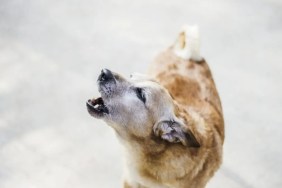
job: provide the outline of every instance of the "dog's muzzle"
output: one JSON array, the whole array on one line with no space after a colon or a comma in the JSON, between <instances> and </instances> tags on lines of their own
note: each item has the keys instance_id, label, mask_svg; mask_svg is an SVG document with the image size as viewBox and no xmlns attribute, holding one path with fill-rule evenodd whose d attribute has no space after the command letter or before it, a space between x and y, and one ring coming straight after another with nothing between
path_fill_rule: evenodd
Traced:
<instances>
[{"instance_id":1,"label":"dog's muzzle","mask_svg":"<svg viewBox=\"0 0 282 188\"><path fill-rule=\"evenodd\" d=\"M91 99L89 99L86 103L86 104L89 114L93 116L93 117L100 118L110 113L107 107L104 102L104 99L111 95L113 88L116 84L116 82L115 78L113 74L110 70L106 69L102 69L101 73L98 78L97 82L99 89L100 94L101 92L102 97Z\"/></svg>"},{"instance_id":2,"label":"dog's muzzle","mask_svg":"<svg viewBox=\"0 0 282 188\"><path fill-rule=\"evenodd\" d=\"M98 78L98 82L102 83L100 84L110 82L115 82L115 79L113 74L110 70L106 69L102 69L101 73Z\"/></svg>"}]
</instances>

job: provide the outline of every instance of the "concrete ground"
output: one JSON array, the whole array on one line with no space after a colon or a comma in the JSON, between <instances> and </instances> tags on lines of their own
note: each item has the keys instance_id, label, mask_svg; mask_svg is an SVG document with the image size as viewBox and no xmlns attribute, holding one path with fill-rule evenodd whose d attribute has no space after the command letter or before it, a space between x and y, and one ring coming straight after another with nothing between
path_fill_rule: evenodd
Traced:
<instances>
[{"instance_id":1,"label":"concrete ground","mask_svg":"<svg viewBox=\"0 0 282 188\"><path fill-rule=\"evenodd\" d=\"M95 83L96 78L102 68L106 67L126 75L132 72L144 72L157 53L172 43L183 24L199 24L202 39L202 53L210 64L223 103L226 125L226 141L224 147L224 163L207 188L275 188L282 187L282 83L282 2L278 0L224 0L180 1L146 0L138 1L122 0L118 1L78 0L0 0L0 188L106 188L121 187L122 158L119 144L112 130L104 123L89 116L85 107L85 102L89 97L98 95Z\"/></svg>"}]
</instances>

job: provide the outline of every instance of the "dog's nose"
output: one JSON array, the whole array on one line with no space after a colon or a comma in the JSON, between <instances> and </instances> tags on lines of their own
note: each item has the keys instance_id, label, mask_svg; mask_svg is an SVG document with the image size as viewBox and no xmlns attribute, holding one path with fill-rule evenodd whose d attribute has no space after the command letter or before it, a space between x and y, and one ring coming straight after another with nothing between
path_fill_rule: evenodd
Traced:
<instances>
[{"instance_id":1,"label":"dog's nose","mask_svg":"<svg viewBox=\"0 0 282 188\"><path fill-rule=\"evenodd\" d=\"M112 80L114 80L114 76L110 70L106 69L102 69L101 73L98 79L98 81L104 82Z\"/></svg>"}]
</instances>

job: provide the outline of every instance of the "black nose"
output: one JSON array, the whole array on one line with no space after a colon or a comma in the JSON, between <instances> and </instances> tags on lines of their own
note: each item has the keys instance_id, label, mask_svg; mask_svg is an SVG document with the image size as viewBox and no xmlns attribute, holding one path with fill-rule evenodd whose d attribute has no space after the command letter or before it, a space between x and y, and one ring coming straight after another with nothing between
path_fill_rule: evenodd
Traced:
<instances>
[{"instance_id":1,"label":"black nose","mask_svg":"<svg viewBox=\"0 0 282 188\"><path fill-rule=\"evenodd\" d=\"M110 70L106 69L102 69L101 73L98 79L98 81L105 82L109 81L114 80L114 76Z\"/></svg>"}]
</instances>

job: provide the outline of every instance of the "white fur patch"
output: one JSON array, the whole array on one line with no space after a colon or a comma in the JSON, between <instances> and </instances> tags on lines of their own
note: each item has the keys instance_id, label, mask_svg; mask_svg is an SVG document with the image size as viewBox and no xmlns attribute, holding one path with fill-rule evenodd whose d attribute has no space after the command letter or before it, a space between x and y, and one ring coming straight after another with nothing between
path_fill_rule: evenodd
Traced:
<instances>
[{"instance_id":1,"label":"white fur patch","mask_svg":"<svg viewBox=\"0 0 282 188\"><path fill-rule=\"evenodd\" d=\"M202 59L201 55L200 54L200 39L199 35L198 28L197 26L183 26L183 27L174 46L174 51L176 55L184 59L189 59L189 58L195 61L201 61Z\"/></svg>"}]
</instances>

